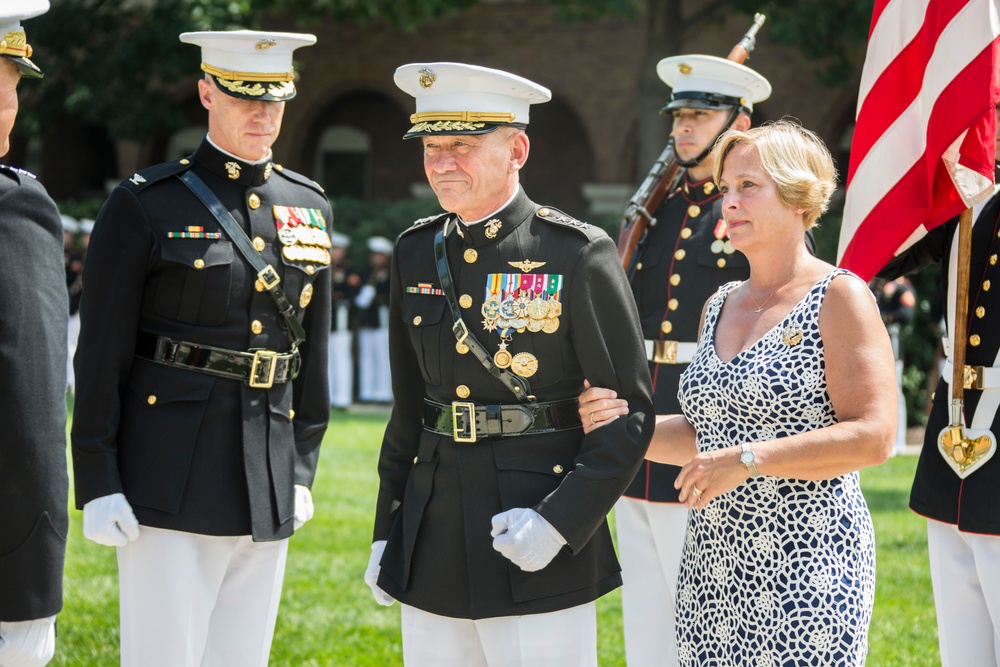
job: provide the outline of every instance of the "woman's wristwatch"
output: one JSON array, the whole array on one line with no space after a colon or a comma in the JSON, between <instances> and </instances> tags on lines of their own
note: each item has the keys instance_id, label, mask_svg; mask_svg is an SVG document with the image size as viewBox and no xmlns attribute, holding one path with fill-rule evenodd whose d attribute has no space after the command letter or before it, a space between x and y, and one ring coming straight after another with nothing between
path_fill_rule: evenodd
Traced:
<instances>
[{"instance_id":1,"label":"woman's wristwatch","mask_svg":"<svg viewBox=\"0 0 1000 667\"><path fill-rule=\"evenodd\" d=\"M746 466L752 478L760 477L760 474L755 463L755 454L751 449L749 444L745 443L741 446L742 452L740 458L741 462Z\"/></svg>"}]
</instances>

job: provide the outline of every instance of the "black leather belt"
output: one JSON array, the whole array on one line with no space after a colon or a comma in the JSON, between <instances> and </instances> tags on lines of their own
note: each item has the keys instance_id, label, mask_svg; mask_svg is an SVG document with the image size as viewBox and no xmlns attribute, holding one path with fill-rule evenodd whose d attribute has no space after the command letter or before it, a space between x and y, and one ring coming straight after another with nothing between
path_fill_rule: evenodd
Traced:
<instances>
[{"instance_id":1,"label":"black leather belt","mask_svg":"<svg viewBox=\"0 0 1000 667\"><path fill-rule=\"evenodd\" d=\"M425 398L424 426L425 430L453 437L456 442L473 442L492 437L505 437L536 433L554 432L581 427L577 398L543 403L537 403L501 405L477 405L471 402L456 401L451 404L441 404Z\"/></svg>"},{"instance_id":2,"label":"black leather belt","mask_svg":"<svg viewBox=\"0 0 1000 667\"><path fill-rule=\"evenodd\" d=\"M289 353L278 353L270 350L236 351L176 340L146 332L139 332L136 341L136 356L166 365L182 368L225 378L240 380L255 388L269 388L273 385L294 380L298 375L302 357L297 349Z\"/></svg>"}]
</instances>

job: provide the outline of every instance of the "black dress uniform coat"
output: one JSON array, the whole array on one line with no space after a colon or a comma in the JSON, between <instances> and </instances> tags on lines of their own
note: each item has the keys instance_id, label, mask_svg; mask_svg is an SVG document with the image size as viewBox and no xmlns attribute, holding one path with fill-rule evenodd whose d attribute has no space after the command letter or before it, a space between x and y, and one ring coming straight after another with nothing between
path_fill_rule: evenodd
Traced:
<instances>
[{"instance_id":1,"label":"black dress uniform coat","mask_svg":"<svg viewBox=\"0 0 1000 667\"><path fill-rule=\"evenodd\" d=\"M206 139L191 158L153 166L117 186L97 218L85 267L81 333L76 358L77 394L72 435L77 505L123 491L142 525L209 535L252 535L256 541L286 538L293 532L294 484L312 485L321 440L328 422L327 349L331 303L328 253L324 264L320 247L312 248L309 260L287 259L275 220L290 207L318 210L327 225L333 220L329 202L317 184L269 162L247 163L219 150ZM265 262L277 269L284 290L306 332L300 376L293 382L275 384L269 389L249 387L246 382L160 364L135 355L139 332L235 351L270 350L285 353L292 348L272 297L256 282L256 274L208 210L176 176L190 168L213 191L251 239Z\"/></svg>"},{"instance_id":2,"label":"black dress uniform coat","mask_svg":"<svg viewBox=\"0 0 1000 667\"><path fill-rule=\"evenodd\" d=\"M0 397L4 431L0 441L0 622L25 621L55 615L62 607L63 566L68 526L67 505L68 481L66 460L65 409L68 299L64 278L61 222L55 205L42 186L28 172L0 166L0 264L5 278L0 282Z\"/></svg>"},{"instance_id":3,"label":"black dress uniform coat","mask_svg":"<svg viewBox=\"0 0 1000 667\"><path fill-rule=\"evenodd\" d=\"M548 274L562 277L561 314L555 331L512 333L508 349L511 354L530 353L537 357L537 372L527 379L538 402L577 398L586 377L596 386L610 387L630 403L631 413L585 436L578 426L563 431L490 438L466 444L423 428L424 398L447 405L459 399L481 405L518 404L515 394L488 373L472 354L457 351L452 318L434 263L434 238L449 215L419 222L397 238L393 261L390 313L390 353L395 403L382 446L374 539L388 541L381 563L380 587L401 602L435 614L467 619L549 612L587 603L620 585L622 579L605 517L641 462L654 427L649 379L640 341L637 315L612 241L603 231L531 202L522 191L487 223L461 225L447 237L447 253L464 322L492 356L501 342L497 331L484 331L482 310L491 274ZM498 512L517 507L535 508L567 541L567 546L543 570L525 573L492 548L491 519Z\"/></svg>"},{"instance_id":4,"label":"black dress uniform coat","mask_svg":"<svg viewBox=\"0 0 1000 667\"><path fill-rule=\"evenodd\" d=\"M941 377L935 393L910 497L910 508L917 513L931 519L956 525L964 532L1000 535L1000 457L995 456L979 469L962 481L943 459L937 443L939 432L950 424L951 376ZM966 365L995 367L1000 343L1000 330L997 326L997 315L1000 310L1000 196L994 196L982 210L973 225L970 261L969 316L966 341L955 341L966 344ZM881 277L894 278L940 261L945 284L948 280L951 248L957 226L956 219L929 231L926 236L894 260L880 273ZM983 391L966 388L964 395L966 426L977 407ZM992 415L990 430L996 435L1000 433L1000 413Z\"/></svg>"},{"instance_id":5,"label":"black dress uniform coat","mask_svg":"<svg viewBox=\"0 0 1000 667\"><path fill-rule=\"evenodd\" d=\"M657 223L649 228L646 242L637 259L638 263L630 283L639 311L644 338L648 341L696 342L703 305L719 286L728 282L746 280L749 276L749 265L744 255L733 249L722 221L721 195L711 178L693 183L685 177L684 181L665 201L655 213ZM679 492L672 486L681 468L675 466L645 461L624 496L658 502L679 502ZM656 414L680 414L677 392L680 377L688 363L665 364L649 361L649 369L653 385Z\"/></svg>"}]
</instances>

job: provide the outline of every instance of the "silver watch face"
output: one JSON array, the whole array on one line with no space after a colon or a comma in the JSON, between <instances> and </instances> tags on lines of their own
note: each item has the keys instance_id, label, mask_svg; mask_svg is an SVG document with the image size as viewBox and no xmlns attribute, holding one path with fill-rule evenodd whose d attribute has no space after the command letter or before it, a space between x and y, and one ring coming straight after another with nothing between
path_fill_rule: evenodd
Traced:
<instances>
[{"instance_id":1,"label":"silver watch face","mask_svg":"<svg viewBox=\"0 0 1000 667\"><path fill-rule=\"evenodd\" d=\"M754 453L750 450L746 450L741 453L741 463L748 464L754 461L755 457Z\"/></svg>"}]
</instances>

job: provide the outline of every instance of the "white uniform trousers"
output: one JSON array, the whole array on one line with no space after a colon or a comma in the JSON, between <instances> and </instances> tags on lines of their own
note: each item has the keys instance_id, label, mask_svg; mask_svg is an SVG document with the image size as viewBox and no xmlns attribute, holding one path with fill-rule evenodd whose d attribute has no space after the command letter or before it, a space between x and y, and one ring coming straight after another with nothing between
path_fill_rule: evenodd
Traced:
<instances>
[{"instance_id":1,"label":"white uniform trousers","mask_svg":"<svg viewBox=\"0 0 1000 667\"><path fill-rule=\"evenodd\" d=\"M118 549L121 638L121 666L126 667L250 667L267 665L281 593L288 541L253 542L250 536L223 537L202 535L141 526L139 539Z\"/></svg>"},{"instance_id":2,"label":"white uniform trousers","mask_svg":"<svg viewBox=\"0 0 1000 667\"><path fill-rule=\"evenodd\" d=\"M45 618L14 622L0 621L0 667L42 667L50 662L55 653L55 616Z\"/></svg>"},{"instance_id":3,"label":"white uniform trousers","mask_svg":"<svg viewBox=\"0 0 1000 667\"><path fill-rule=\"evenodd\" d=\"M79 312L69 316L67 331L67 388L71 393L75 393L75 374L73 362L77 346L80 330L80 317Z\"/></svg>"},{"instance_id":4,"label":"white uniform trousers","mask_svg":"<svg viewBox=\"0 0 1000 667\"><path fill-rule=\"evenodd\" d=\"M408 667L597 667L596 603L592 602L567 609L549 613L470 620L436 615L402 604L402 632L404 664Z\"/></svg>"},{"instance_id":5,"label":"white uniform trousers","mask_svg":"<svg viewBox=\"0 0 1000 667\"><path fill-rule=\"evenodd\" d=\"M683 504L652 502L622 496L615 506L616 531L623 578L622 601L626 660L629 667L661 667L678 665L675 624L677 587L680 563L687 527L687 510Z\"/></svg>"},{"instance_id":6,"label":"white uniform trousers","mask_svg":"<svg viewBox=\"0 0 1000 667\"><path fill-rule=\"evenodd\" d=\"M928 520L928 543L930 567L935 600L942 667L998 666L1000 654L1000 575L1000 537L959 531L955 525Z\"/></svg>"},{"instance_id":7,"label":"white uniform trousers","mask_svg":"<svg viewBox=\"0 0 1000 667\"><path fill-rule=\"evenodd\" d=\"M330 400L331 407L346 408L351 405L353 397L353 363L351 347L351 333L348 329L344 331L334 331L330 333L328 345L328 369Z\"/></svg>"},{"instance_id":8,"label":"white uniform trousers","mask_svg":"<svg viewBox=\"0 0 1000 667\"><path fill-rule=\"evenodd\" d=\"M391 374L389 363L389 349L388 328L375 329L369 328L363 328L358 330L359 400L370 402L392 402Z\"/></svg>"}]
</instances>

